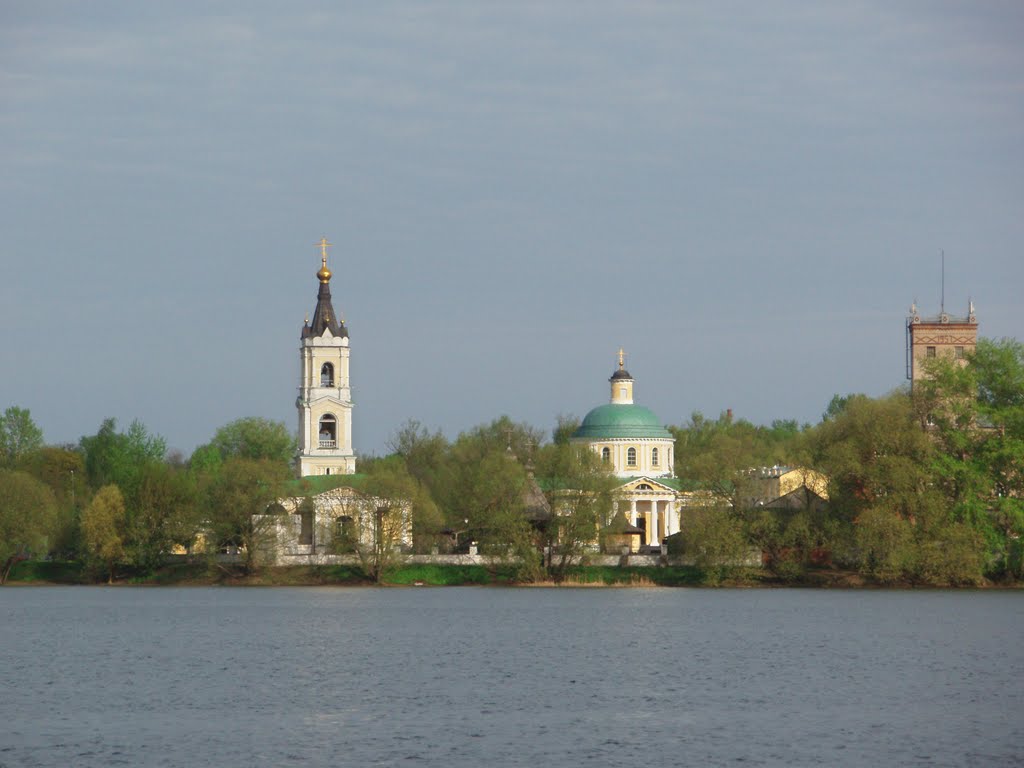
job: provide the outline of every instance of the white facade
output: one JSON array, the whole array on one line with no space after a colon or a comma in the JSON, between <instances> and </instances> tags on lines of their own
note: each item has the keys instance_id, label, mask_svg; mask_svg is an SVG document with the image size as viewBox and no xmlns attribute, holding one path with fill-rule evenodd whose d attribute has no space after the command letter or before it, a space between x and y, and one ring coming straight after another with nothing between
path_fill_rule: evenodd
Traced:
<instances>
[{"instance_id":1,"label":"white facade","mask_svg":"<svg viewBox=\"0 0 1024 768\"><path fill-rule=\"evenodd\" d=\"M611 464L615 475L623 478L646 477L653 478L674 476L674 440L670 438L640 438L630 437L597 439L588 442L588 446L605 461Z\"/></svg>"},{"instance_id":2,"label":"white facade","mask_svg":"<svg viewBox=\"0 0 1024 768\"><path fill-rule=\"evenodd\" d=\"M349 379L349 338L335 337L328 328L321 337L310 337L303 340L300 352L300 392L297 402L299 421L299 476L355 473L355 457L352 447L352 403Z\"/></svg>"}]
</instances>

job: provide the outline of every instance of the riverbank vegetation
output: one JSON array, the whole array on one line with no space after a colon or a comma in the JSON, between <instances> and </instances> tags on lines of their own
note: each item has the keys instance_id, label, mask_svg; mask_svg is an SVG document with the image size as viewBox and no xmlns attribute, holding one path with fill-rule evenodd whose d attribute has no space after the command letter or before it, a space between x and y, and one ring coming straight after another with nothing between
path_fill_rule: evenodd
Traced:
<instances>
[{"instance_id":1,"label":"riverbank vegetation","mask_svg":"<svg viewBox=\"0 0 1024 768\"><path fill-rule=\"evenodd\" d=\"M579 453L568 440L578 423L573 416L560 417L551 433L501 417L450 439L411 420L397 429L386 457L359 457L360 475L331 479L361 489L397 488L412 498L415 551L463 549L473 540L482 554L514 566L410 566L401 557L373 558L359 566L327 566L287 571L260 566L254 557L271 521L260 514L282 496L309 496L321 490L322 479L289 480L295 441L284 425L258 418L241 419L222 427L189 457L167 452L165 441L136 420L123 431L112 418L73 445L47 445L28 411L11 405L0 419L0 581L73 583L99 581L146 583L358 583L368 580L396 584L610 583L855 586L861 585L944 586L1021 583L1024 573L1024 347L1016 340L981 341L963 365L938 358L912 393L904 389L876 398L855 394L835 395L816 425L781 419L763 427L725 413L714 419L695 412L685 424L673 426L676 476L702 501L683 512L682 531L669 542L670 550L693 565L642 569L581 567L578 562L614 524L611 512L615 484L592 455ZM751 470L780 465L812 469L828 477L827 504L808 493L804 501L775 509L750 503ZM539 527L523 509L532 472L552 504L566 513ZM765 569L736 569L754 551L762 554ZM167 565L170 553L184 553L192 562ZM238 552L241 562L224 562L220 551Z\"/></svg>"}]
</instances>

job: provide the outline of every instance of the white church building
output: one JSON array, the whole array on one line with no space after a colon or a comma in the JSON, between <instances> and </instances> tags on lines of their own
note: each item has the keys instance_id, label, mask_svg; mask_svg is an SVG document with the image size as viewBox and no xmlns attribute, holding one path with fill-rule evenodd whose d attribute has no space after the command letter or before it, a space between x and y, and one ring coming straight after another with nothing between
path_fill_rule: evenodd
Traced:
<instances>
[{"instance_id":1,"label":"white church building","mask_svg":"<svg viewBox=\"0 0 1024 768\"><path fill-rule=\"evenodd\" d=\"M625 368L625 354L620 348L618 367L610 377L611 393L610 402L591 409L571 438L571 442L589 447L611 466L614 474L623 481L616 494L615 514L622 510L631 526L641 529L640 544L642 549L660 548L665 538L679 532L681 507L690 494L681 493L678 480L674 476L674 437L651 410L633 402L634 379Z\"/></svg>"}]
</instances>

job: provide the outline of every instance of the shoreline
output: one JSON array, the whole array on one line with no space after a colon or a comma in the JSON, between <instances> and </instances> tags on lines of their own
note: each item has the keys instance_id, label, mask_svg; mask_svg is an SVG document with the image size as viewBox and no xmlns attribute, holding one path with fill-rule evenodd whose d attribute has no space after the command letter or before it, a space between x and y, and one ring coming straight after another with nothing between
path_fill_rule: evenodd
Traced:
<instances>
[{"instance_id":1,"label":"shoreline","mask_svg":"<svg viewBox=\"0 0 1024 768\"><path fill-rule=\"evenodd\" d=\"M381 587L385 588L467 586L538 589L565 588L627 588L777 589L930 591L939 590L1007 590L1024 589L1024 583L986 583L965 585L922 584L909 582L878 583L852 571L830 568L809 569L795 578L784 579L761 569L744 568L707 572L692 566L628 567L583 566L575 569L562 581L547 579L536 581L518 580L510 567L435 565L428 566L404 565L393 570L379 583L368 578L355 566L280 566L263 568L252 574L210 567L207 563L173 564L145 573L124 569L111 585L103 579L94 579L81 563L31 561L17 565L4 586L24 588L55 586L136 587Z\"/></svg>"}]
</instances>

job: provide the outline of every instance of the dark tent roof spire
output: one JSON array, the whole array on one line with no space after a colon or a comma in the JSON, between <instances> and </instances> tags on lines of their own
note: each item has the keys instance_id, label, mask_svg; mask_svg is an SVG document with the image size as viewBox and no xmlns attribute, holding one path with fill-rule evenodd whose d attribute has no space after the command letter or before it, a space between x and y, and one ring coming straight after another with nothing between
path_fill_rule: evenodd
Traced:
<instances>
[{"instance_id":1,"label":"dark tent roof spire","mask_svg":"<svg viewBox=\"0 0 1024 768\"><path fill-rule=\"evenodd\" d=\"M306 323L303 327L301 337L306 338L312 336L317 337L322 336L327 329L335 336L348 337L348 333L343 322L338 317L333 309L329 284L333 273L327 266L327 248L331 245L324 236L317 245L321 249L322 264L321 268L316 274L320 283L317 302L312 321Z\"/></svg>"}]
</instances>

